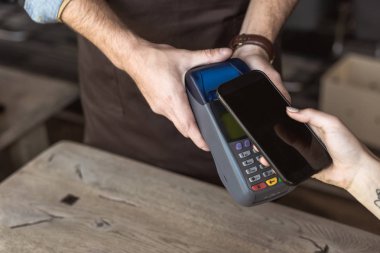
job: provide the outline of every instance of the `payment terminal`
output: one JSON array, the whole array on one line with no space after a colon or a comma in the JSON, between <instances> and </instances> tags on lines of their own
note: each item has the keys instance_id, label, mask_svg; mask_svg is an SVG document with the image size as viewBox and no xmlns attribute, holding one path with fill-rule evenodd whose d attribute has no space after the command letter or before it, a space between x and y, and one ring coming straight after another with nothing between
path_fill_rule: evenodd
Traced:
<instances>
[{"instance_id":1,"label":"payment terminal","mask_svg":"<svg viewBox=\"0 0 380 253\"><path fill-rule=\"evenodd\" d=\"M271 166L265 168L259 161L261 156L260 152L254 150L251 140L247 136L231 114L228 112L217 98L216 90L220 85L251 71L249 68L241 59L234 58L225 62L202 66L192 69L186 74L185 79L187 94L198 125L203 136L209 146L212 155L220 178L226 188L235 201L244 206L250 206L273 200L282 196L291 191L293 187L286 185ZM252 117L256 116L253 108L247 108L247 110L252 110Z\"/></svg>"}]
</instances>

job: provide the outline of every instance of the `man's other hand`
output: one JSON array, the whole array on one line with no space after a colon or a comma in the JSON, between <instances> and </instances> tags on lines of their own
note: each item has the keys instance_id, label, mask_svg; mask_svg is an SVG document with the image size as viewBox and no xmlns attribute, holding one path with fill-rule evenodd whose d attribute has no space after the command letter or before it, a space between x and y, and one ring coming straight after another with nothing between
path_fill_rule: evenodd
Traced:
<instances>
[{"instance_id":1,"label":"man's other hand","mask_svg":"<svg viewBox=\"0 0 380 253\"><path fill-rule=\"evenodd\" d=\"M239 58L247 63L252 70L258 70L263 71L276 86L279 90L290 103L291 100L290 96L285 88L281 79L280 75L273 67L269 61L268 56L265 51L261 47L254 45L245 45L238 48L234 51L233 57Z\"/></svg>"}]
</instances>

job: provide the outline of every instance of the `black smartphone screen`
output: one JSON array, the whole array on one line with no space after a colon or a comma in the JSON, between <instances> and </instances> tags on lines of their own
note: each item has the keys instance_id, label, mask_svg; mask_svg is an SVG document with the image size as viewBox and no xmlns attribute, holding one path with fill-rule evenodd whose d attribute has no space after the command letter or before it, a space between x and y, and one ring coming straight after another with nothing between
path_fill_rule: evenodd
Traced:
<instances>
[{"instance_id":1,"label":"black smartphone screen","mask_svg":"<svg viewBox=\"0 0 380 253\"><path fill-rule=\"evenodd\" d=\"M269 79L263 72L255 70L220 86L217 91L220 99L224 105L235 118L247 134L259 148L271 164L279 173L288 184L298 184L324 168L331 164L331 158L322 143L312 130L306 124L300 123L290 118L286 113L286 108L289 104Z\"/></svg>"}]
</instances>

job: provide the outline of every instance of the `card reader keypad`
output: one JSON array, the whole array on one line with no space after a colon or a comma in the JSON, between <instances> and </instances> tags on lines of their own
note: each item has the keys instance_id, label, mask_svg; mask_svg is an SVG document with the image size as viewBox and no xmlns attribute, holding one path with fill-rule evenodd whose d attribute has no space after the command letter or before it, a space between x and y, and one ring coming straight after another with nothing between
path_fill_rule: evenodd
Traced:
<instances>
[{"instance_id":1,"label":"card reader keypad","mask_svg":"<svg viewBox=\"0 0 380 253\"><path fill-rule=\"evenodd\" d=\"M244 139L230 143L230 147L234 154L235 158L238 163L242 173L244 176L251 190L256 191L261 191L277 185L283 183L280 177L278 177L274 169L270 166L265 166L260 163L259 160L262 155L259 151L253 149L253 146L249 139Z\"/></svg>"},{"instance_id":2,"label":"card reader keypad","mask_svg":"<svg viewBox=\"0 0 380 253\"><path fill-rule=\"evenodd\" d=\"M245 158L251 155L252 152L249 150L242 152L238 154L240 158Z\"/></svg>"}]
</instances>

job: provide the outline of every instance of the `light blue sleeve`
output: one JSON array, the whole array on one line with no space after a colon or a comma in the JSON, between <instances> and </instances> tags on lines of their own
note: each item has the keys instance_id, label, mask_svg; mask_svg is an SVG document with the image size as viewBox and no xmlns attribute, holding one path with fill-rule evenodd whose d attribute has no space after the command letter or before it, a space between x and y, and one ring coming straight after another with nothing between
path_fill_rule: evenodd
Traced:
<instances>
[{"instance_id":1,"label":"light blue sleeve","mask_svg":"<svg viewBox=\"0 0 380 253\"><path fill-rule=\"evenodd\" d=\"M24 7L24 8L29 15L32 19L33 20L38 23L53 23L58 22L57 16L63 0L25 0Z\"/></svg>"}]
</instances>

